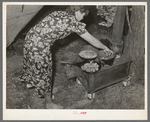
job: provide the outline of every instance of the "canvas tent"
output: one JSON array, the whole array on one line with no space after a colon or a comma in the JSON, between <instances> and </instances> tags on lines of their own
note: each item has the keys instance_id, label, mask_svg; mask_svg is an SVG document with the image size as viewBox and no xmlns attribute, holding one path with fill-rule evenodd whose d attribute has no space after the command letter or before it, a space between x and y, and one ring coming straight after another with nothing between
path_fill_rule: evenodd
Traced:
<instances>
[{"instance_id":1,"label":"canvas tent","mask_svg":"<svg viewBox=\"0 0 150 122\"><path fill-rule=\"evenodd\" d=\"M28 23L38 12L43 6L41 5L7 5L6 8L6 37L7 47L12 43L17 35Z\"/></svg>"}]
</instances>

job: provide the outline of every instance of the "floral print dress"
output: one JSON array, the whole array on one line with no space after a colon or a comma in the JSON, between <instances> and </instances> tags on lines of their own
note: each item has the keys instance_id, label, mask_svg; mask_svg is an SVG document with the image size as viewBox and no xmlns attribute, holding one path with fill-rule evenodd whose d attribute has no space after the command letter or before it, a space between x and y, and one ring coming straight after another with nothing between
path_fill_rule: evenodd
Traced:
<instances>
[{"instance_id":1,"label":"floral print dress","mask_svg":"<svg viewBox=\"0 0 150 122\"><path fill-rule=\"evenodd\" d=\"M45 17L45 18L32 28L29 31L26 36L23 51L24 55L23 64L24 64L23 68L23 72L21 76L21 81L26 82L28 86L35 87L41 97L43 97L46 92L51 92L52 78L52 63L53 65L52 58L51 47L54 43L56 40L65 38L67 36L73 32L77 33L79 35L84 34L86 31L85 27L86 25L76 20L75 16L70 15L63 11L56 11Z\"/></svg>"}]
</instances>

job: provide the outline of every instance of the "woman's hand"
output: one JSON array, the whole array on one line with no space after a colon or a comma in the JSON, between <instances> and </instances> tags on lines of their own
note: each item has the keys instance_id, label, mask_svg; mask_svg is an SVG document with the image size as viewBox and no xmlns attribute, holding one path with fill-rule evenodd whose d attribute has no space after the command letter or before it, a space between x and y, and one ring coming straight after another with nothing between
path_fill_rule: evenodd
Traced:
<instances>
[{"instance_id":1,"label":"woman's hand","mask_svg":"<svg viewBox=\"0 0 150 122\"><path fill-rule=\"evenodd\" d=\"M105 52L107 56L108 54L108 56L113 54L113 51L111 50L107 47L104 49L104 54Z\"/></svg>"}]
</instances>

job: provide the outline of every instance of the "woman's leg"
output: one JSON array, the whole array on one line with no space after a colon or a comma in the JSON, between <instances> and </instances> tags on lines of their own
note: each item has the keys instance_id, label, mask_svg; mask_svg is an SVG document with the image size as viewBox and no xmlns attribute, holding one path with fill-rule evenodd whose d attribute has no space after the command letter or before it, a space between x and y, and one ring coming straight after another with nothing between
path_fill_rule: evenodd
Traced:
<instances>
[{"instance_id":1,"label":"woman's leg","mask_svg":"<svg viewBox=\"0 0 150 122\"><path fill-rule=\"evenodd\" d=\"M45 91L44 94L46 105L46 109L62 109L63 107L59 105L54 104L52 101L52 90L51 92L52 86L52 82L53 78L52 77L52 73L53 69L51 68L53 68L52 64L53 66L52 61L52 56L51 51L49 54L44 57L45 62L44 66L48 65L47 66L47 68L43 68L46 74L47 74L46 85L48 87L45 87Z\"/></svg>"},{"instance_id":2,"label":"woman's leg","mask_svg":"<svg viewBox=\"0 0 150 122\"><path fill-rule=\"evenodd\" d=\"M32 47L28 48L30 43L27 43L24 48L24 57L23 64L24 62L23 72L21 77L21 81L27 82L28 86L35 87L39 94L39 97L45 97L46 107L48 109L57 109L62 108L62 107L53 103L51 98L51 94L52 76L52 55L50 51L50 46L45 46L44 44L43 48L36 47Z\"/></svg>"}]
</instances>

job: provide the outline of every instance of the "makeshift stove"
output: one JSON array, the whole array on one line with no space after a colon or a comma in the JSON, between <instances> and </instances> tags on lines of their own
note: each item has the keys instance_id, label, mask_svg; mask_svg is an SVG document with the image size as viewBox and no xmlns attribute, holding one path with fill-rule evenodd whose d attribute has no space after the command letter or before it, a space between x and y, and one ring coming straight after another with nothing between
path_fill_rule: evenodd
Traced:
<instances>
[{"instance_id":1,"label":"makeshift stove","mask_svg":"<svg viewBox=\"0 0 150 122\"><path fill-rule=\"evenodd\" d=\"M95 96L95 92L109 86L122 81L128 78L129 73L129 69L131 61L126 61L119 63L114 63L115 58L115 54L108 57L112 57L106 60L105 59L106 57L101 58L103 54L103 53L92 46L88 45L85 45L81 50L81 51L76 59L76 61L72 62L61 61L61 63L65 63L67 67L66 73L68 79L75 78L77 79L77 82L81 83L85 88L87 90L88 96L89 99L93 99ZM89 55L91 55L92 56L87 56ZM89 49L89 53L88 51ZM85 54L85 58L84 56ZM87 52L87 55L86 54Z\"/></svg>"}]
</instances>

